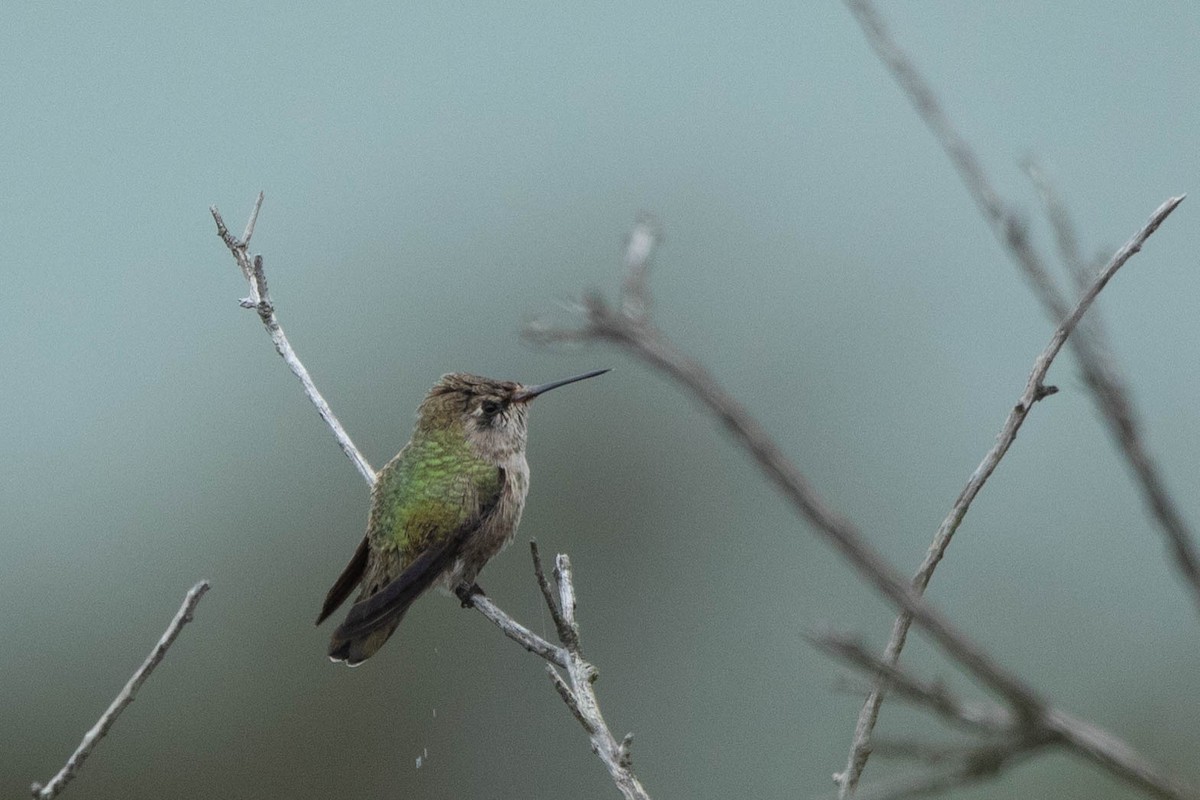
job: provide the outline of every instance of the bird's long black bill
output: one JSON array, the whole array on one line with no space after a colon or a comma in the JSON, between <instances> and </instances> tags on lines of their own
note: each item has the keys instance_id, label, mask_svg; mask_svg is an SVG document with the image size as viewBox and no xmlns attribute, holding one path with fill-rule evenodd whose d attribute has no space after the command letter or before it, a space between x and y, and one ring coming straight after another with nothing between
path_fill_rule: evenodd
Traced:
<instances>
[{"instance_id":1,"label":"bird's long black bill","mask_svg":"<svg viewBox=\"0 0 1200 800\"><path fill-rule=\"evenodd\" d=\"M553 389L569 384L599 376L611 370L601 369L591 371L580 375L560 380L525 388L525 389L513 396L513 402L527 402L540 395Z\"/></svg>"}]
</instances>

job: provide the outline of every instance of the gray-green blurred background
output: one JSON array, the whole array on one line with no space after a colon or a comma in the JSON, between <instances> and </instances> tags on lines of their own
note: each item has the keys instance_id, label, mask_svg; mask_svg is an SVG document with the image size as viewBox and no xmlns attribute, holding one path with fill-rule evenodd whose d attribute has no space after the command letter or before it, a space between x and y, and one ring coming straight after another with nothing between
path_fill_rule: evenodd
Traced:
<instances>
[{"instance_id":1,"label":"gray-green blurred background","mask_svg":"<svg viewBox=\"0 0 1200 800\"><path fill-rule=\"evenodd\" d=\"M531 425L532 488L517 545L488 567L480 581L507 610L549 636L524 544L531 537L574 558L586 652L600 667L599 695L615 732L636 732L635 765L654 798L806 798L822 794L844 759L860 699L834 690L841 670L802 641L805 627L825 621L883 642L891 614L791 512L709 418L660 377L612 349L549 353L520 344L518 326L588 287L615 288L623 238L640 209L658 213L667 233L653 273L659 323L739 394L824 495L907 573L995 435L1051 330L942 155L838 3L606 3L104 3L8 5L0 15L0 795L17 798L57 769L152 645L192 583L208 577L214 586L174 649L69 790L73 797L611 798L617 794L536 660L450 598L425 597L379 656L355 672L328 663L316 608L362 533L367 492L240 299L247 291L206 210L215 202L239 233L257 190L267 192L256 238L286 331L343 422L377 467L405 443L416 404L441 373L455 369L536 382L608 365L614 373L539 401ZM936 602L1038 688L1194 779L1200 732L1200 624L1067 356L1051 375L1064 391L1039 407L969 517L931 589ZM1037 201L1016 162L1036 153L1068 197L1089 254L1116 248L1172 193L1200 190L1199 13L1191 3L922 3L887 4L883 10L1007 195L1034 213ZM1200 200L1188 200L1112 285L1101 304L1160 462L1189 520L1197 524ZM1134 797L1087 765L1050 755L964 797ZM970 696L976 689L917 638L907 660ZM882 729L932 739L948 735L926 716L889 705ZM894 774L897 764L875 761L867 777Z\"/></svg>"}]
</instances>

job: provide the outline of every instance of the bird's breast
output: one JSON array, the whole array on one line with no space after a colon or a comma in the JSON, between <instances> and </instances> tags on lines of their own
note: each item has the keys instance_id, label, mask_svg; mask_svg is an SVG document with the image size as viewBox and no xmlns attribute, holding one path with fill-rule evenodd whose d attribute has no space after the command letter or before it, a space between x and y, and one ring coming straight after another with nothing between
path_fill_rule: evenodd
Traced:
<instances>
[{"instance_id":1,"label":"bird's breast","mask_svg":"<svg viewBox=\"0 0 1200 800\"><path fill-rule=\"evenodd\" d=\"M504 485L495 508L482 521L478 530L468 537L453 568L447 572L445 584L452 590L462 583L473 583L479 572L487 562L505 548L513 539L520 521L529 485L529 469L523 453L518 453L501 465L505 472Z\"/></svg>"}]
</instances>

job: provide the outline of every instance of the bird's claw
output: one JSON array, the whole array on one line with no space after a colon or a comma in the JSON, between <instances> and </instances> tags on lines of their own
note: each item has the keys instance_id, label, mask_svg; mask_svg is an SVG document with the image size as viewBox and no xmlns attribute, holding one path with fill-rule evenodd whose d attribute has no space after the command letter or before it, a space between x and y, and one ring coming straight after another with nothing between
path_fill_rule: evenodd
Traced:
<instances>
[{"instance_id":1,"label":"bird's claw","mask_svg":"<svg viewBox=\"0 0 1200 800\"><path fill-rule=\"evenodd\" d=\"M455 590L455 594L459 598L464 609L474 607L474 597L477 595L486 596L486 594L478 584L474 583L468 586L466 583L461 583Z\"/></svg>"}]
</instances>

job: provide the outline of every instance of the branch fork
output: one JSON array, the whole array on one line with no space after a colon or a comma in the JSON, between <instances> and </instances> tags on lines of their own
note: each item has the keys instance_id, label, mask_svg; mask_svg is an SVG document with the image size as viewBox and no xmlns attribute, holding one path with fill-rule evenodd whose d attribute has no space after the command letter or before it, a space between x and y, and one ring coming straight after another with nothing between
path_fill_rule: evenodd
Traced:
<instances>
[{"instance_id":1,"label":"branch fork","mask_svg":"<svg viewBox=\"0 0 1200 800\"><path fill-rule=\"evenodd\" d=\"M576 597L569 557L565 554L557 554L553 571L554 589L546 578L536 542L531 542L531 553L538 582L567 656L566 663L560 665L566 673L566 678L550 663L546 669L551 683L572 714L589 735L593 752L601 759L615 784L627 800L648 800L648 796L632 770L632 733L626 734L619 742L612 734L600 710L593 686L598 678L598 670L582 656L579 627L576 617Z\"/></svg>"}]
</instances>

